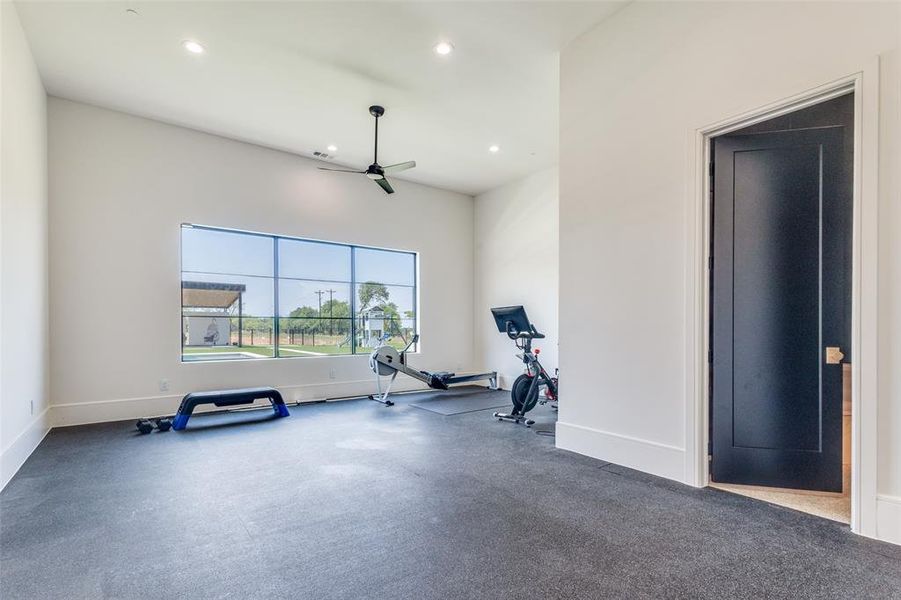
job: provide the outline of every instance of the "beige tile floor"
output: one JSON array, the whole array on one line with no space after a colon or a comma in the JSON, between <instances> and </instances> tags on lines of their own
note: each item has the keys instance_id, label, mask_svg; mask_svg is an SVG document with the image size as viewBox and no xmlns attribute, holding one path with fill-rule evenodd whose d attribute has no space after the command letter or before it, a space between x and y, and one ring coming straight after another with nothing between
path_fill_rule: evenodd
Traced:
<instances>
[{"instance_id":1,"label":"beige tile floor","mask_svg":"<svg viewBox=\"0 0 901 600\"><path fill-rule=\"evenodd\" d=\"M772 503L847 524L850 524L851 509L850 488L850 465L845 465L843 469L844 481L844 492L840 494L742 485L732 484L724 484L711 482L710 487Z\"/></svg>"}]
</instances>

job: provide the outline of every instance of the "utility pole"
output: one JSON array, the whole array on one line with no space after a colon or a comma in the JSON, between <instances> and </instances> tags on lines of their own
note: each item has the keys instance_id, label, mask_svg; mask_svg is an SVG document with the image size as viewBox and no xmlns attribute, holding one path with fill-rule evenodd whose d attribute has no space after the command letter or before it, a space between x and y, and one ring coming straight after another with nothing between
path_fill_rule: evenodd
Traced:
<instances>
[{"instance_id":1,"label":"utility pole","mask_svg":"<svg viewBox=\"0 0 901 600\"><path fill-rule=\"evenodd\" d=\"M333 294L337 291L332 289L326 290L329 294L330 323L329 330L329 334L333 336Z\"/></svg>"},{"instance_id":2,"label":"utility pole","mask_svg":"<svg viewBox=\"0 0 901 600\"><path fill-rule=\"evenodd\" d=\"M317 318L319 322L320 325L321 323L321 313L322 295L326 293L326 292L322 290L318 290L314 292L318 297L318 307Z\"/></svg>"}]
</instances>

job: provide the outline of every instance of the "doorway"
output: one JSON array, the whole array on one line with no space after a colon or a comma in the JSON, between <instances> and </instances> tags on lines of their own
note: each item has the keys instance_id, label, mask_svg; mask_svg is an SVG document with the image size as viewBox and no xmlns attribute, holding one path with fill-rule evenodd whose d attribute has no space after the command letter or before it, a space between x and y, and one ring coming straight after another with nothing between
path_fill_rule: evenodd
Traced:
<instances>
[{"instance_id":1,"label":"doorway","mask_svg":"<svg viewBox=\"0 0 901 600\"><path fill-rule=\"evenodd\" d=\"M711 139L711 201L709 285L709 471L712 486L850 523L850 400L853 176L854 154L854 93L849 93Z\"/></svg>"}]
</instances>

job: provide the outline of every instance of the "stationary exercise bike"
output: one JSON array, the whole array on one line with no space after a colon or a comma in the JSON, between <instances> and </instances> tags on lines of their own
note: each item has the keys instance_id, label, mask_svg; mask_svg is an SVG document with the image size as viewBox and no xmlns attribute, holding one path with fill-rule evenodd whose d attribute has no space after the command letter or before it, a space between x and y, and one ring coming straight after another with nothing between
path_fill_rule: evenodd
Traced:
<instances>
[{"instance_id":1,"label":"stationary exercise bike","mask_svg":"<svg viewBox=\"0 0 901 600\"><path fill-rule=\"evenodd\" d=\"M534 325L529 321L523 306L495 307L491 310L499 331L515 341L516 347L523 352L517 355L525 364L525 372L514 381L511 391L513 410L509 413L493 413L496 418L525 424L528 428L536 422L524 416L538 404L550 403L552 408L556 409L558 401L558 376L551 377L539 362L540 350L531 348L532 339L544 339L545 335L538 332Z\"/></svg>"}]
</instances>

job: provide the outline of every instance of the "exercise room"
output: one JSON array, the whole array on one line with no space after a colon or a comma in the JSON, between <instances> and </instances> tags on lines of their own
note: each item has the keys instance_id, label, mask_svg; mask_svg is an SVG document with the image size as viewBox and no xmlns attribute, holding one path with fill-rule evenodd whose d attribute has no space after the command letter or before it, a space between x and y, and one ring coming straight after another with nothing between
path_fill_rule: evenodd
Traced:
<instances>
[{"instance_id":1,"label":"exercise room","mask_svg":"<svg viewBox=\"0 0 901 600\"><path fill-rule=\"evenodd\" d=\"M0 1L0 597L6 599L786 598L901 598L901 156L901 2L401 1Z\"/></svg>"}]
</instances>

